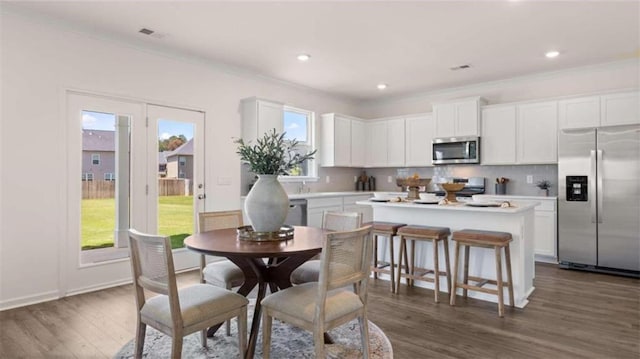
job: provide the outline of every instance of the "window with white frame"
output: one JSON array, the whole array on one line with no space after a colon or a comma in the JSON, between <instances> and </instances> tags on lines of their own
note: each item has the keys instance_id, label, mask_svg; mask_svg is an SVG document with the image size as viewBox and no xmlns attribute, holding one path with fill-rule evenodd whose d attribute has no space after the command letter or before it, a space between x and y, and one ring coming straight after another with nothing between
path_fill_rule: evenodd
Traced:
<instances>
[{"instance_id":1,"label":"window with white frame","mask_svg":"<svg viewBox=\"0 0 640 359\"><path fill-rule=\"evenodd\" d=\"M107 172L108 173L104 173L104 180L107 181L115 181L115 175L116 174Z\"/></svg>"},{"instance_id":2,"label":"window with white frame","mask_svg":"<svg viewBox=\"0 0 640 359\"><path fill-rule=\"evenodd\" d=\"M315 149L313 138L314 119L313 112L306 110L285 106L284 110L283 125L283 129L285 133L285 139L290 141L295 139L298 143L291 155L296 155L294 153L305 154ZM287 178L304 177L316 177L316 168L314 160L307 160L301 164L298 168L293 169Z\"/></svg>"},{"instance_id":3,"label":"window with white frame","mask_svg":"<svg viewBox=\"0 0 640 359\"><path fill-rule=\"evenodd\" d=\"M182 156L179 156L178 161L179 159L179 164L180 166L184 166L186 165L186 161L187 161L186 157Z\"/></svg>"},{"instance_id":4,"label":"window with white frame","mask_svg":"<svg viewBox=\"0 0 640 359\"><path fill-rule=\"evenodd\" d=\"M100 154L92 154L91 157L92 165L100 165Z\"/></svg>"},{"instance_id":5,"label":"window with white frame","mask_svg":"<svg viewBox=\"0 0 640 359\"><path fill-rule=\"evenodd\" d=\"M93 177L93 173L89 172L85 172L87 173L82 173L82 181L93 181L94 175Z\"/></svg>"}]
</instances>

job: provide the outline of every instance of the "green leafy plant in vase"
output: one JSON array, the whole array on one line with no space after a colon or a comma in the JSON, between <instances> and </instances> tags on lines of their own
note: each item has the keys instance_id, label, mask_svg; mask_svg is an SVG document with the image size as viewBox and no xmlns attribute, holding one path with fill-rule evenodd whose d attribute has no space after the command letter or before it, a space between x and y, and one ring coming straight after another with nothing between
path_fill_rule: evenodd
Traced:
<instances>
[{"instance_id":1,"label":"green leafy plant in vase","mask_svg":"<svg viewBox=\"0 0 640 359\"><path fill-rule=\"evenodd\" d=\"M295 149L299 142L295 140L285 140L285 133L280 134L274 129L256 140L256 144L252 145L247 143L242 139L237 139L233 142L238 145L236 152L242 161L248 164L249 170L258 176L258 180L252 187L245 201L245 211L255 232L274 232L279 231L286 219L289 207L289 199L278 179L278 175L287 175L299 173L300 165L307 160L313 159L314 151L304 154L297 153Z\"/></svg>"}]
</instances>

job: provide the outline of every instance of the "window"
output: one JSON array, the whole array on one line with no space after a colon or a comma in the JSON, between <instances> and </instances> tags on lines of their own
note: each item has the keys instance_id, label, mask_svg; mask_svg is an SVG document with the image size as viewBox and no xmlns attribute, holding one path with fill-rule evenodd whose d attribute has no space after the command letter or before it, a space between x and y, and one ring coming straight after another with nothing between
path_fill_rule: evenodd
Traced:
<instances>
[{"instance_id":1,"label":"window","mask_svg":"<svg viewBox=\"0 0 640 359\"><path fill-rule=\"evenodd\" d=\"M115 181L115 174L113 173L104 173L104 180L107 181Z\"/></svg>"},{"instance_id":2,"label":"window","mask_svg":"<svg viewBox=\"0 0 640 359\"><path fill-rule=\"evenodd\" d=\"M186 157L180 156L179 157L179 165L181 166L185 166L186 164Z\"/></svg>"},{"instance_id":3,"label":"window","mask_svg":"<svg viewBox=\"0 0 640 359\"><path fill-rule=\"evenodd\" d=\"M303 154L313 151L315 148L313 138L313 114L311 111L285 106L284 110L283 127L285 134L285 139L290 141L295 139L298 143L294 150L290 155ZM302 177L307 178L316 176L316 168L314 160L309 160L304 162L297 168L291 171L290 175L281 177L281 179L293 179L296 177Z\"/></svg>"},{"instance_id":4,"label":"window","mask_svg":"<svg viewBox=\"0 0 640 359\"><path fill-rule=\"evenodd\" d=\"M93 173L89 172L85 172L87 173L82 173L82 181L93 181Z\"/></svg>"},{"instance_id":5,"label":"window","mask_svg":"<svg viewBox=\"0 0 640 359\"><path fill-rule=\"evenodd\" d=\"M100 154L92 154L91 157L92 165L100 165Z\"/></svg>"}]
</instances>

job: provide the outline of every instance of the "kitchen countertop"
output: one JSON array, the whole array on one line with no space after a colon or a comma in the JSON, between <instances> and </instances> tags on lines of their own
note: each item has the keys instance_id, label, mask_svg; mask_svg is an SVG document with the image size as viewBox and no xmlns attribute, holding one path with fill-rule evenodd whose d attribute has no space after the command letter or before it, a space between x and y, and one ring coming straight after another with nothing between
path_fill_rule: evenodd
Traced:
<instances>
[{"instance_id":1,"label":"kitchen countertop","mask_svg":"<svg viewBox=\"0 0 640 359\"><path fill-rule=\"evenodd\" d=\"M521 213L533 209L538 204L532 203L519 203L514 207L503 208L501 207L474 207L465 205L463 201L456 204L441 205L435 204L421 204L410 202L377 202L366 200L368 201L359 201L355 204L362 205L370 205L374 207L390 207L407 208L419 210L457 211L474 212L479 212L486 213L488 212L506 214L512 214Z\"/></svg>"},{"instance_id":2,"label":"kitchen countertop","mask_svg":"<svg viewBox=\"0 0 640 359\"><path fill-rule=\"evenodd\" d=\"M323 198L334 197L357 196L365 196L367 195L372 196L374 192L366 191L338 191L334 192L319 192L299 193L301 194L296 193L288 194L289 199L304 199ZM241 200L247 197L245 196L241 196Z\"/></svg>"},{"instance_id":3,"label":"kitchen countertop","mask_svg":"<svg viewBox=\"0 0 640 359\"><path fill-rule=\"evenodd\" d=\"M479 197L491 197L510 198L514 199L533 200L557 200L558 196L534 196L512 195L508 195L488 194L480 194L472 196L474 197L478 196Z\"/></svg>"}]
</instances>

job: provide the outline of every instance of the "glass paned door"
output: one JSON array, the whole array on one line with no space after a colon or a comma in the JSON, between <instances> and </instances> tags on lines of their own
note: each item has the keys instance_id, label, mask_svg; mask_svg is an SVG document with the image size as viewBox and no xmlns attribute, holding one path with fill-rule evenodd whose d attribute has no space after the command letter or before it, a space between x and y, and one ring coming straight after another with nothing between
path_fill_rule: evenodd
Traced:
<instances>
[{"instance_id":1,"label":"glass paned door","mask_svg":"<svg viewBox=\"0 0 640 359\"><path fill-rule=\"evenodd\" d=\"M70 231L69 254L75 259L69 263L82 266L127 257L128 253L128 245L127 232L129 228L143 224L131 217L131 210L146 211L145 199L139 198L134 201L130 195L131 189L145 179L139 173L134 176L131 170L131 160L137 157L145 157L144 145L135 150L132 145L134 122L138 133L144 133L143 106L139 104L82 94L70 93L68 97L68 108L71 131L69 137L69 164L70 172L75 174L69 181L70 214L69 219ZM142 137L138 135L138 143Z\"/></svg>"},{"instance_id":2,"label":"glass paned door","mask_svg":"<svg viewBox=\"0 0 640 359\"><path fill-rule=\"evenodd\" d=\"M171 238L172 248L183 248L183 239L196 231L197 213L204 210L204 169L203 140L204 116L202 112L152 105L148 105L150 156L154 157L153 168L149 168L149 194L151 210L149 220L150 228L157 228L157 233Z\"/></svg>"}]
</instances>

